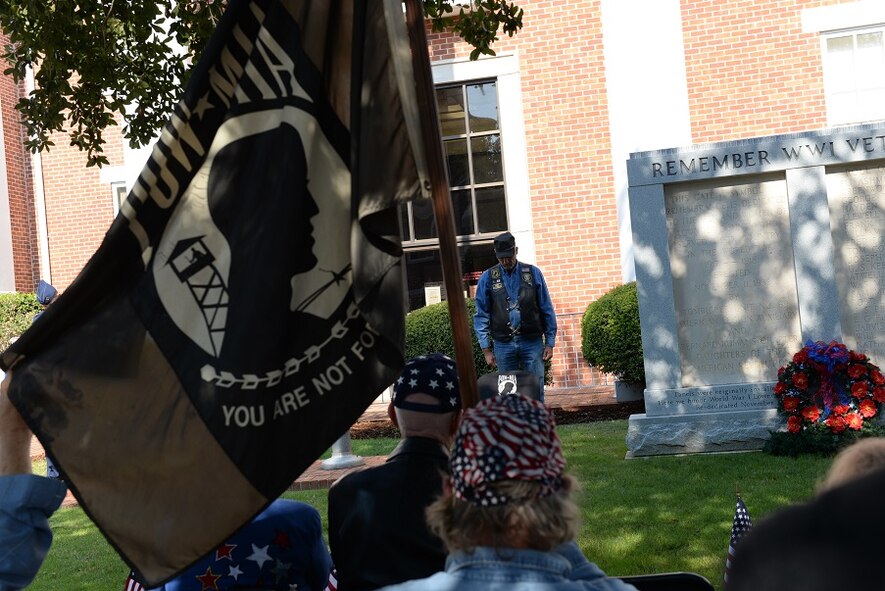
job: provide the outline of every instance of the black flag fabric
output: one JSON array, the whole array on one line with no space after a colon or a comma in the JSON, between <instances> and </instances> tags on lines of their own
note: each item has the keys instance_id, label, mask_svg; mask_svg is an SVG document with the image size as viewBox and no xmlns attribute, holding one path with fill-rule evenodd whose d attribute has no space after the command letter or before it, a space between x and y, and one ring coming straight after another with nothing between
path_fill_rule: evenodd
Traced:
<instances>
[{"instance_id":1,"label":"black flag fabric","mask_svg":"<svg viewBox=\"0 0 885 591\"><path fill-rule=\"evenodd\" d=\"M233 0L189 81L182 98L102 245L74 282L32 327L0 357L0 365L14 370L9 394L88 514L147 586L159 585L202 557L277 497L352 424L402 367L404 323L401 254L396 205L423 192L426 182L402 4L394 0Z\"/></svg>"}]
</instances>

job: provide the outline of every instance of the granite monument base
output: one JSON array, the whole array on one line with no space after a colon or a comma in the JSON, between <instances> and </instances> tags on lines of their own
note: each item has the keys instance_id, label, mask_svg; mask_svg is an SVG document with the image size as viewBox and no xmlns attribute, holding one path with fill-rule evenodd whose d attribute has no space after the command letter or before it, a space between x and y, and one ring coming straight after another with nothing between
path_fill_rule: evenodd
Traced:
<instances>
[{"instance_id":1,"label":"granite monument base","mask_svg":"<svg viewBox=\"0 0 885 591\"><path fill-rule=\"evenodd\" d=\"M626 458L658 455L755 450L762 449L772 432L784 427L784 421L775 409L720 412L657 416L642 414L630 415L626 440L628 450Z\"/></svg>"}]
</instances>

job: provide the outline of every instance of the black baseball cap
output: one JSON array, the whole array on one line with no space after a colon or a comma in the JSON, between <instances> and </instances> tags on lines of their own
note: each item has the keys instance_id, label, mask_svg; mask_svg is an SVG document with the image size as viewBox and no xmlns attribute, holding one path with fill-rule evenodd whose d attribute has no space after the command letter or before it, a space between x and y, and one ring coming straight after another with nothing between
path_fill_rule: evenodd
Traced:
<instances>
[{"instance_id":1,"label":"black baseball cap","mask_svg":"<svg viewBox=\"0 0 885 591\"><path fill-rule=\"evenodd\" d=\"M514 256L516 247L514 236L509 232L505 232L494 238L494 249L496 258L508 258Z\"/></svg>"}]
</instances>

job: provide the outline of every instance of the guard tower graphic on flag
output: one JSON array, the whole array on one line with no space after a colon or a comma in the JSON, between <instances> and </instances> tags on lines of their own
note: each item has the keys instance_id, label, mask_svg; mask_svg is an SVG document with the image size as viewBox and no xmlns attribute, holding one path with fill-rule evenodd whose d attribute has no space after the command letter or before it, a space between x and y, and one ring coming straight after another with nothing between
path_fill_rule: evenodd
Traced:
<instances>
[{"instance_id":1,"label":"guard tower graphic on flag","mask_svg":"<svg viewBox=\"0 0 885 591\"><path fill-rule=\"evenodd\" d=\"M215 265L215 258L203 240L204 236L198 236L178 241L168 259L168 263L180 281L187 286L199 306L210 337L214 356L218 357L222 345L228 309L229 294L223 277Z\"/></svg>"}]
</instances>

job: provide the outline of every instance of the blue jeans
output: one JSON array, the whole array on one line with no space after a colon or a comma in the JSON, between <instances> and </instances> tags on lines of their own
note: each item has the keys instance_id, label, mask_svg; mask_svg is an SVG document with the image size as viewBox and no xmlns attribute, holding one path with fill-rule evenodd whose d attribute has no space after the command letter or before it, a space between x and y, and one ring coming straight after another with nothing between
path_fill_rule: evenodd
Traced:
<instances>
[{"instance_id":1,"label":"blue jeans","mask_svg":"<svg viewBox=\"0 0 885 591\"><path fill-rule=\"evenodd\" d=\"M494 351L498 372L517 371L521 369L534 374L539 377L540 387L540 401L544 402L544 364L542 357L544 346L542 337L531 338L521 337L517 335L510 342L494 342Z\"/></svg>"}]
</instances>

